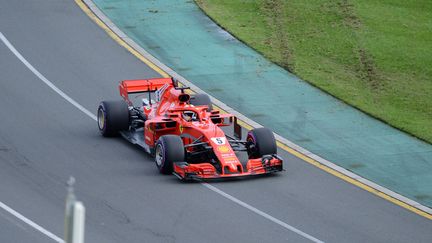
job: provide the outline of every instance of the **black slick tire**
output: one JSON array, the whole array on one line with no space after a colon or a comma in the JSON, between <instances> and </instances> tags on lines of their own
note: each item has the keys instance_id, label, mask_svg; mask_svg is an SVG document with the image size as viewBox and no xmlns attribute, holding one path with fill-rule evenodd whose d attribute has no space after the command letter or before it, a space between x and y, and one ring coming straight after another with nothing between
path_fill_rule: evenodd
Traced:
<instances>
[{"instance_id":1,"label":"black slick tire","mask_svg":"<svg viewBox=\"0 0 432 243\"><path fill-rule=\"evenodd\" d=\"M98 111L97 118L99 130L104 137L110 137L118 135L119 131L127 130L129 127L129 113L128 106L126 102L122 100L116 101L102 101L98 107Z\"/></svg>"},{"instance_id":2,"label":"black slick tire","mask_svg":"<svg viewBox=\"0 0 432 243\"><path fill-rule=\"evenodd\" d=\"M277 154L277 147L275 138L273 133L270 129L262 127L263 128L256 128L248 132L247 138L248 152L250 158L259 158L265 155Z\"/></svg>"},{"instance_id":3,"label":"black slick tire","mask_svg":"<svg viewBox=\"0 0 432 243\"><path fill-rule=\"evenodd\" d=\"M155 151L155 161L159 171L162 174L171 174L173 171L173 162L183 162L185 159L185 154L184 145L182 140L179 136L175 135L164 135L159 138L156 144Z\"/></svg>"},{"instance_id":4,"label":"black slick tire","mask_svg":"<svg viewBox=\"0 0 432 243\"><path fill-rule=\"evenodd\" d=\"M190 100L190 104L196 106L200 106L204 105L208 106L208 107L207 111L209 112L214 109L213 108L212 103L208 95L206 94L195 94Z\"/></svg>"}]
</instances>

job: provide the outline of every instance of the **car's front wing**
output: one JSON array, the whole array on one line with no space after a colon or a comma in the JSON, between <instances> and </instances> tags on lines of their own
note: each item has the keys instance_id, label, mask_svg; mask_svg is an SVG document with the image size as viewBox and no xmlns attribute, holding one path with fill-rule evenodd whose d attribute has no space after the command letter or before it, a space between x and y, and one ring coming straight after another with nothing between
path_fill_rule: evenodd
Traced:
<instances>
[{"instance_id":1,"label":"car's front wing","mask_svg":"<svg viewBox=\"0 0 432 243\"><path fill-rule=\"evenodd\" d=\"M186 162L178 162L174 163L173 168L173 174L177 176L180 180L203 180L212 179L229 178L242 177L262 175L276 172L283 171L283 160L279 156L275 155L267 155L257 159L250 159L241 171L233 173L224 173L223 170L219 171L212 164L208 163L204 163L190 164Z\"/></svg>"}]
</instances>

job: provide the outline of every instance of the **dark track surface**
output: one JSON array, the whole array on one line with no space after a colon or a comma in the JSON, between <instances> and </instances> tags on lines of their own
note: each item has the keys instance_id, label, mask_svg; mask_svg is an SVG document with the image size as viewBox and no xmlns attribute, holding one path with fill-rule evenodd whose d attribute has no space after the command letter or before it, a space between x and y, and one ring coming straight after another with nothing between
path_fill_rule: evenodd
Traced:
<instances>
[{"instance_id":1,"label":"dark track surface","mask_svg":"<svg viewBox=\"0 0 432 243\"><path fill-rule=\"evenodd\" d=\"M96 122L74 107L44 84L11 53L4 44L0 44L0 201L59 236L63 235L63 216L66 180L71 174L77 178L76 190L78 198L83 201L87 209L86 242L302 242L306 239L226 199L197 183L181 183L173 176L163 176L158 174L152 158L120 138L105 139L98 134ZM281 155L285 158L287 171L281 174L257 179L214 183L216 187L261 210L321 240L328 242L432 242L432 222L347 183L281 151ZM0 0L0 30L29 62L59 88L91 111L95 111L100 99L118 99L117 82L122 79L146 78L158 76L112 40L71 1L46 0L42 1L12 1ZM19 227L12 215L0 208L0 242L52 242L47 238L27 226Z\"/></svg>"}]
</instances>

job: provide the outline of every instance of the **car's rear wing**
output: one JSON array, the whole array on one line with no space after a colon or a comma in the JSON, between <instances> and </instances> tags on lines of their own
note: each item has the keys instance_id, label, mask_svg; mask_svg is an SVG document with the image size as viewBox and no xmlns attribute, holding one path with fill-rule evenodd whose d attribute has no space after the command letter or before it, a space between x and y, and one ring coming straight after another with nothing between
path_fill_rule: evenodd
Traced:
<instances>
[{"instance_id":1,"label":"car's rear wing","mask_svg":"<svg viewBox=\"0 0 432 243\"><path fill-rule=\"evenodd\" d=\"M155 78L151 79L131 80L124 80L120 82L119 87L120 94L126 101L130 101L129 100L128 94L134 93L151 92L155 92L159 89L167 85L173 84L173 79L171 78Z\"/></svg>"}]
</instances>

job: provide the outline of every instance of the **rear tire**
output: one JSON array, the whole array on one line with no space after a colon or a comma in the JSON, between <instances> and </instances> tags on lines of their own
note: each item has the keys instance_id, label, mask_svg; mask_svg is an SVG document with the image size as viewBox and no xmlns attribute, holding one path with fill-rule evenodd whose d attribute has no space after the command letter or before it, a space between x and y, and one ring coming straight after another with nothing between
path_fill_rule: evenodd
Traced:
<instances>
[{"instance_id":1,"label":"rear tire","mask_svg":"<svg viewBox=\"0 0 432 243\"><path fill-rule=\"evenodd\" d=\"M260 158L265 155L277 154L277 150L276 141L273 133L270 129L262 127L263 128L256 128L248 132L247 139L248 149L248 153L250 158Z\"/></svg>"},{"instance_id":2,"label":"rear tire","mask_svg":"<svg viewBox=\"0 0 432 243\"><path fill-rule=\"evenodd\" d=\"M103 136L108 137L119 135L118 134L119 131L127 130L129 127L129 111L127 103L122 100L117 101L105 101L101 102L98 108L98 112L97 117L99 130Z\"/></svg>"},{"instance_id":3,"label":"rear tire","mask_svg":"<svg viewBox=\"0 0 432 243\"><path fill-rule=\"evenodd\" d=\"M206 94L195 94L190 100L190 104L196 106L200 106L204 105L208 106L208 107L207 111L209 112L214 109L213 108L212 103L208 95Z\"/></svg>"},{"instance_id":4,"label":"rear tire","mask_svg":"<svg viewBox=\"0 0 432 243\"><path fill-rule=\"evenodd\" d=\"M173 162L181 162L185 161L185 154L184 145L182 140L179 136L175 135L165 135L160 137L156 144L155 151L155 161L160 173L163 174L171 174L173 171Z\"/></svg>"}]
</instances>

